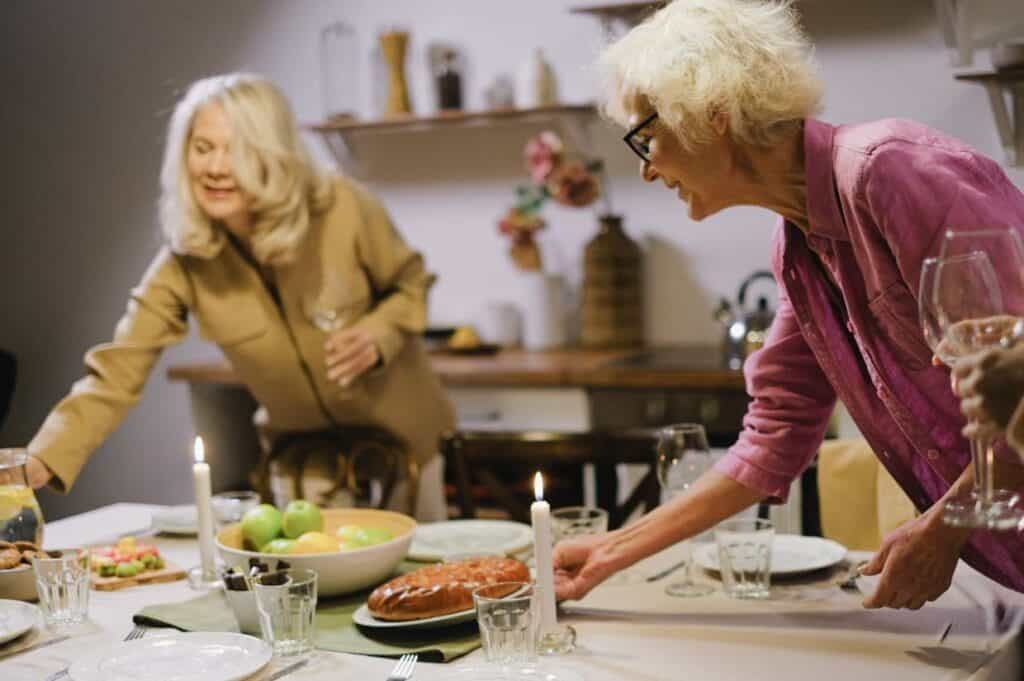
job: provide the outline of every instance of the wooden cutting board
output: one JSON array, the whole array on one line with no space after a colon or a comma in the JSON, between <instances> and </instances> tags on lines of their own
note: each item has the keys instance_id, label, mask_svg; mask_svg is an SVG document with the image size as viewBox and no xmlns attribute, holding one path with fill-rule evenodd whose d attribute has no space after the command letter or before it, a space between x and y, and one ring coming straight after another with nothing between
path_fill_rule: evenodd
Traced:
<instances>
[{"instance_id":1,"label":"wooden cutting board","mask_svg":"<svg viewBox=\"0 0 1024 681\"><path fill-rule=\"evenodd\" d=\"M129 587L147 584L170 582L185 578L186 574L185 570L164 558L164 567L158 570L148 570L131 577L99 577L97 573L91 572L92 587L97 590L111 591Z\"/></svg>"}]
</instances>

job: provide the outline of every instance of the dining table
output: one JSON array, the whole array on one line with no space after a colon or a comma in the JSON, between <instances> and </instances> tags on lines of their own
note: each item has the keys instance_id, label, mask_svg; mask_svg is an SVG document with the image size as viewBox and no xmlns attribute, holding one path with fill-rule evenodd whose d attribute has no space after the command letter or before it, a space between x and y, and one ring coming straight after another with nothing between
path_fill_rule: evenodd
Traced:
<instances>
[{"instance_id":1,"label":"dining table","mask_svg":"<svg viewBox=\"0 0 1024 681\"><path fill-rule=\"evenodd\" d=\"M893 679L903 681L1005 680L1022 678L1019 632L1024 613L1024 595L1002 587L961 562L948 592L919 610L865 610L861 604L871 580L856 580L859 586L839 588L849 567L867 555L851 551L843 565L799 579L773 583L770 599L741 601L725 596L713 573L697 570L697 577L718 585L710 596L678 599L664 594L665 584L680 576L674 573L651 582L647 578L678 562L687 547L677 545L637 563L597 588L581 601L560 604L559 620L575 628L578 644L570 654L539 658L539 669L551 672L530 677L610 681L730 680L743 681L871 681ZM59 642L4 656L0 646L0 681L45 681L88 652L120 644L134 629L133 615L146 606L194 599L198 593L184 580L91 593L88 622L65 632L49 631L43 634ZM122 535L151 535L152 514L162 507L135 503L117 503L46 524L44 547L63 548L116 541ZM396 659L315 650L305 665L286 675L281 681L386 681ZM480 648L445 664L420 660L410 681L486 678L471 671L487 667ZM167 559L185 568L197 564L199 555L196 537L157 534L147 537ZM291 661L274 660L250 680L267 681ZM174 635L161 628L146 635ZM138 679L149 679L144 668L140 669Z\"/></svg>"}]
</instances>

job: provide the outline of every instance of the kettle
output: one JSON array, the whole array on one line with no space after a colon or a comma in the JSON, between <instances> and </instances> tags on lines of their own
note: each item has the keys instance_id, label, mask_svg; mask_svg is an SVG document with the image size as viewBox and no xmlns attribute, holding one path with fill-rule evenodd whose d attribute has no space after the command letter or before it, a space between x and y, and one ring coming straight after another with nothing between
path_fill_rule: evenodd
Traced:
<instances>
[{"instance_id":1,"label":"kettle","mask_svg":"<svg viewBox=\"0 0 1024 681\"><path fill-rule=\"evenodd\" d=\"M772 272L761 270L752 273L742 282L739 288L736 301L736 311L727 299L722 298L713 315L716 320L723 325L725 332L723 343L723 360L729 368L739 370L742 366L744 359L763 345L774 316L774 311L768 306L768 299L764 296L760 296L754 309L747 311L746 306L747 289L755 280L768 279L774 282Z\"/></svg>"}]
</instances>

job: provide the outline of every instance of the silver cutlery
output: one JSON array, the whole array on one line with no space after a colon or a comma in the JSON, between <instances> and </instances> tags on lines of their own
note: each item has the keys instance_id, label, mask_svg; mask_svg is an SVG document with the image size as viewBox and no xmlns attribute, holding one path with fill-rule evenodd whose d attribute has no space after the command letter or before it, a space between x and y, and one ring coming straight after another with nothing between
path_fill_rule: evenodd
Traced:
<instances>
[{"instance_id":1,"label":"silver cutlery","mask_svg":"<svg viewBox=\"0 0 1024 681\"><path fill-rule=\"evenodd\" d=\"M936 645L940 646L943 644L951 630L953 623L952 621L948 621L938 635Z\"/></svg>"},{"instance_id":2,"label":"silver cutlery","mask_svg":"<svg viewBox=\"0 0 1024 681\"><path fill-rule=\"evenodd\" d=\"M851 567L846 578L837 584L841 590L856 593L861 593L861 589L857 583L857 579L861 576L861 571L868 561L863 561L856 564Z\"/></svg>"},{"instance_id":3,"label":"silver cutlery","mask_svg":"<svg viewBox=\"0 0 1024 681\"><path fill-rule=\"evenodd\" d=\"M653 582L665 578L677 570L686 566L688 560L683 560L668 567L645 578L647 582Z\"/></svg>"},{"instance_id":4,"label":"silver cutlery","mask_svg":"<svg viewBox=\"0 0 1024 681\"><path fill-rule=\"evenodd\" d=\"M129 641L139 639L145 635L147 628L137 624L128 634L123 641ZM47 677L44 681L57 681L69 677L69 665ZM39 645L44 645L68 638L68 636L65 636L60 639L49 641Z\"/></svg>"},{"instance_id":5,"label":"silver cutlery","mask_svg":"<svg viewBox=\"0 0 1024 681\"><path fill-rule=\"evenodd\" d=\"M407 681L412 677L414 668L418 658L417 654L406 654L401 657L388 677L385 681Z\"/></svg>"},{"instance_id":6,"label":"silver cutlery","mask_svg":"<svg viewBox=\"0 0 1024 681\"><path fill-rule=\"evenodd\" d=\"M309 660L300 660L272 674L268 679L268 681L276 681L296 671L307 664Z\"/></svg>"}]
</instances>

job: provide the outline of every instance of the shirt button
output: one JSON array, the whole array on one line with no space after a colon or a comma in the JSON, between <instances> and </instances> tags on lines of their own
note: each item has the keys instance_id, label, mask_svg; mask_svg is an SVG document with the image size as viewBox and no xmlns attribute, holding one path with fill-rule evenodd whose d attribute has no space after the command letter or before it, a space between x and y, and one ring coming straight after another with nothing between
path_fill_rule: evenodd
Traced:
<instances>
[{"instance_id":1,"label":"shirt button","mask_svg":"<svg viewBox=\"0 0 1024 681\"><path fill-rule=\"evenodd\" d=\"M788 275L790 279L795 281L797 278L797 274L793 268L788 271Z\"/></svg>"},{"instance_id":2,"label":"shirt button","mask_svg":"<svg viewBox=\"0 0 1024 681\"><path fill-rule=\"evenodd\" d=\"M888 460L889 458L889 453L886 451L881 451L880 454L882 458Z\"/></svg>"},{"instance_id":3,"label":"shirt button","mask_svg":"<svg viewBox=\"0 0 1024 681\"><path fill-rule=\"evenodd\" d=\"M939 452L935 449L929 449L927 452L927 458L931 461L936 461L939 457Z\"/></svg>"},{"instance_id":4,"label":"shirt button","mask_svg":"<svg viewBox=\"0 0 1024 681\"><path fill-rule=\"evenodd\" d=\"M852 321L848 320L847 319L846 326L847 330L852 334L854 333L854 327Z\"/></svg>"}]
</instances>

